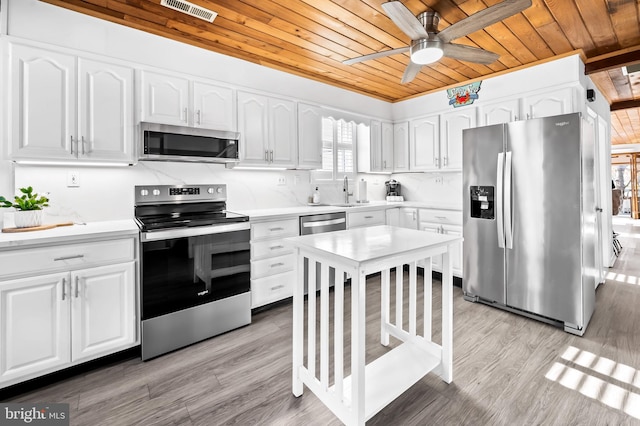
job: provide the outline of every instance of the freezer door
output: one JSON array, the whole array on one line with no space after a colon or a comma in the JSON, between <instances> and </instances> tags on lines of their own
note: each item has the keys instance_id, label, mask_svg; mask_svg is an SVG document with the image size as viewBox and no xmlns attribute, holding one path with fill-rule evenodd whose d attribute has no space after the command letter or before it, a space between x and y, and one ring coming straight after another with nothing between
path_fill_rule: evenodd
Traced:
<instances>
[{"instance_id":1,"label":"freezer door","mask_svg":"<svg viewBox=\"0 0 640 426\"><path fill-rule=\"evenodd\" d=\"M502 216L500 192L503 183L498 180L498 174L503 173L499 169L499 157L504 159L504 124L463 130L463 268L464 272L463 289L468 296L481 298L491 302L505 303L504 256L504 237L500 238L498 233L502 234L501 222Z\"/></svg>"},{"instance_id":2,"label":"freezer door","mask_svg":"<svg viewBox=\"0 0 640 426\"><path fill-rule=\"evenodd\" d=\"M581 303L576 303L581 293L581 174L580 117L578 113L560 116L510 123L507 127L507 153L511 153L511 174L504 179L511 179L510 206L505 205L505 224L511 224L512 248L506 248L507 305L554 319L575 324L581 324Z\"/></svg>"}]
</instances>

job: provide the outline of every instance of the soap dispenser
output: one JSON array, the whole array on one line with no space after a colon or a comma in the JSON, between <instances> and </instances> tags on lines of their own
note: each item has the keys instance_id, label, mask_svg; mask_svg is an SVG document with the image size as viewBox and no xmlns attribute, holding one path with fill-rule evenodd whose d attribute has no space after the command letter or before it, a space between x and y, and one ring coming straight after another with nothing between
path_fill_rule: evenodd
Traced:
<instances>
[{"instance_id":1,"label":"soap dispenser","mask_svg":"<svg viewBox=\"0 0 640 426\"><path fill-rule=\"evenodd\" d=\"M313 204L319 204L320 202L320 195L318 187L316 187L314 192L313 193L312 200Z\"/></svg>"}]
</instances>

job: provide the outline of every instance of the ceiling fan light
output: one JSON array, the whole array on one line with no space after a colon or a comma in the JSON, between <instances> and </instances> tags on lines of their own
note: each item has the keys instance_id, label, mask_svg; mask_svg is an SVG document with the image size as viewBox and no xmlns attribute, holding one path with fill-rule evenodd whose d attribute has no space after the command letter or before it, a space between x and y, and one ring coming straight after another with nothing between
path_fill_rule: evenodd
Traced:
<instances>
[{"instance_id":1,"label":"ceiling fan light","mask_svg":"<svg viewBox=\"0 0 640 426\"><path fill-rule=\"evenodd\" d=\"M423 39L414 41L411 46L411 61L420 65L425 65L438 61L443 55L442 43L438 40L433 40Z\"/></svg>"}]
</instances>

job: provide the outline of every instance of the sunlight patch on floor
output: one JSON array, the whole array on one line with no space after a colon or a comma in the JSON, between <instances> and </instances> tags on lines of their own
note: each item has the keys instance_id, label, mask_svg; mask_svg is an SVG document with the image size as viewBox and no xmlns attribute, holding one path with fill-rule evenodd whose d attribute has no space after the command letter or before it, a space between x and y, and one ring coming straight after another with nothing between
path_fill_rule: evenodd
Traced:
<instances>
[{"instance_id":1,"label":"sunlight patch on floor","mask_svg":"<svg viewBox=\"0 0 640 426\"><path fill-rule=\"evenodd\" d=\"M592 375L590 371L583 371L562 362L555 362L544 377L569 389L574 390L585 396L598 401L608 406L621 411L636 419L640 419L640 393L626 389L605 379ZM562 359L620 382L626 383L640 389L640 371L634 368L577 348L570 345L561 356Z\"/></svg>"},{"instance_id":2,"label":"sunlight patch on floor","mask_svg":"<svg viewBox=\"0 0 640 426\"><path fill-rule=\"evenodd\" d=\"M616 272L609 271L605 275L606 280L616 281L618 282L635 285L640 285L640 278L636 276L616 273Z\"/></svg>"}]
</instances>

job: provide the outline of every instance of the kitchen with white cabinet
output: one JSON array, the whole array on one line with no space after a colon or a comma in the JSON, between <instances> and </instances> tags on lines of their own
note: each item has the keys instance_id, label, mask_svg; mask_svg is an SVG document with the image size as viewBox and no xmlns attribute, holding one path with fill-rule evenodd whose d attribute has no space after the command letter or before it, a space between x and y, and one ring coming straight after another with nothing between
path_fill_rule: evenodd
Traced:
<instances>
[{"instance_id":1,"label":"kitchen with white cabinet","mask_svg":"<svg viewBox=\"0 0 640 426\"><path fill-rule=\"evenodd\" d=\"M284 404L282 417L260 419L263 423L279 422L336 424L318 405L301 409L291 394L292 298L296 281L295 252L285 239L300 235L299 216L319 212L345 211L349 230L388 225L421 231L453 240L462 236L462 134L468 127L585 110L581 57L574 55L484 80L480 99L473 104L454 109L441 91L393 103L67 11L35 0L12 0L3 12L10 24L0 39L6 99L2 103L2 152L0 158L0 195L10 195L17 188L31 185L52 199L44 214L47 223L74 222L72 226L18 234L0 233L0 392L7 401L47 397L69 403L71 415L82 424L90 424L94 400L118 423L122 408L111 400L109 385L141 404L140 413L121 421L132 424L149 420L149 413L168 397L161 424L189 419L188 412L199 413L192 418L205 423L227 406ZM196 185L211 182L227 185L227 209L250 217L251 324L148 361L140 361L140 262L138 227L134 220L134 185ZM141 121L240 133L239 161L231 167L215 163L138 161ZM368 138L356 142L357 171L348 185L353 189L361 178L368 182L367 203L345 203L342 180L318 181L315 171L323 165L322 116L348 116L367 129ZM434 301L441 295L438 278L450 268L456 284L463 278L461 245L451 246L445 266L440 255L413 266L417 274L435 271ZM453 335L461 332L475 307L453 300ZM405 202L386 202L385 182L393 178L401 182ZM65 383L78 383L87 395L54 398ZM455 351L471 351L477 359L491 355L456 338ZM421 381L406 394L418 401L429 387ZM2 208L0 225L13 226L12 212ZM323 205L315 206L308 200L317 185ZM527 323L510 318L503 321L522 331ZM419 296L420 309L427 308L426 296ZM187 393L185 403L171 391ZM33 340L25 341L20 333L32 333ZM604 223L602 232L610 234L611 224ZM69 181L71 174L80 178L78 185ZM257 382L237 383L255 375ZM380 355L379 343L369 351ZM62 21L69 30L56 31ZM454 351L453 384L457 369ZM546 81L531 76L548 75ZM403 296L401 289L390 300Z\"/></svg>"}]
</instances>

